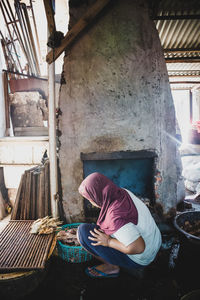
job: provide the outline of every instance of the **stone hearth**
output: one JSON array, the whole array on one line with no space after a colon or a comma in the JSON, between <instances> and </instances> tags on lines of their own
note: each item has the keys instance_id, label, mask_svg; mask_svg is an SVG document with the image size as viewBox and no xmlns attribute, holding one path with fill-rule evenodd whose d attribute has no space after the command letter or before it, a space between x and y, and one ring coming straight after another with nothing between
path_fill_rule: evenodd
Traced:
<instances>
[{"instance_id":1,"label":"stone hearth","mask_svg":"<svg viewBox=\"0 0 200 300\"><path fill-rule=\"evenodd\" d=\"M111 3L88 29L76 41L70 50L66 52L63 69L64 82L61 87L60 98L60 106L62 113L59 120L61 135L60 140L61 146L59 150L64 212L69 222L84 220L84 206L82 197L78 194L78 187L84 177L84 170L82 154L99 153L106 155L114 152L135 153L139 151L154 152L154 173L152 177L154 181L154 191L155 201L162 204L166 213L181 200L183 183L181 176L181 163L176 144L173 139L175 135L175 112L165 62L158 35L153 22L149 17L148 8L145 1L130 0L120 1L111 1ZM74 18L78 17L88 8L85 3L79 6L71 7L70 11ZM71 16L71 23L76 22ZM89 5L95 1L87 1Z\"/></svg>"}]
</instances>

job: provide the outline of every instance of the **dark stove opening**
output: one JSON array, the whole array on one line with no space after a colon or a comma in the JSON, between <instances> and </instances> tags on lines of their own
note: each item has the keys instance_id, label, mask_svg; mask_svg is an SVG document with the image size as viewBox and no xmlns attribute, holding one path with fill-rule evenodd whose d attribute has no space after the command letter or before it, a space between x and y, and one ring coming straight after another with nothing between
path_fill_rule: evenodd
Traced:
<instances>
[{"instance_id":1,"label":"dark stove opening","mask_svg":"<svg viewBox=\"0 0 200 300\"><path fill-rule=\"evenodd\" d=\"M111 179L115 184L119 186L127 189L134 193L137 196L141 198L148 198L152 204L155 200L154 189L154 185L155 163L156 154L151 151L144 150L140 151L124 151L108 153L89 153L87 154L81 153L81 158L83 162L83 166L84 178L90 174L94 172L99 172ZM92 218L98 216L99 209L92 206L88 200L84 199L84 212L86 218Z\"/></svg>"}]
</instances>

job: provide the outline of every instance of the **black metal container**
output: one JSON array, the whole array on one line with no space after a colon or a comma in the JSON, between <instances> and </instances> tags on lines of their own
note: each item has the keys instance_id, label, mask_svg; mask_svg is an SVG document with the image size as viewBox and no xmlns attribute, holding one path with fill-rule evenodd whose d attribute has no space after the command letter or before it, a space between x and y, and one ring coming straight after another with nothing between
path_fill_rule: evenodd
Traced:
<instances>
[{"instance_id":1,"label":"black metal container","mask_svg":"<svg viewBox=\"0 0 200 300\"><path fill-rule=\"evenodd\" d=\"M175 268L175 272L177 280L181 285L184 292L186 293L189 291L194 290L199 288L199 278L198 274L200 267L200 238L187 232L181 228L187 220L191 224L195 221L200 219L200 211L188 211L179 214L175 217L174 221L174 225L178 232L180 244L180 247L176 261Z\"/></svg>"},{"instance_id":2,"label":"black metal container","mask_svg":"<svg viewBox=\"0 0 200 300\"><path fill-rule=\"evenodd\" d=\"M180 227L184 226L185 222L188 221L192 224L193 222L198 221L200 220L200 211L189 211L181 213L175 217L174 221L174 225L178 231L188 239L188 241L193 242L191 243L199 244L200 246L200 237L198 237L187 232Z\"/></svg>"}]
</instances>

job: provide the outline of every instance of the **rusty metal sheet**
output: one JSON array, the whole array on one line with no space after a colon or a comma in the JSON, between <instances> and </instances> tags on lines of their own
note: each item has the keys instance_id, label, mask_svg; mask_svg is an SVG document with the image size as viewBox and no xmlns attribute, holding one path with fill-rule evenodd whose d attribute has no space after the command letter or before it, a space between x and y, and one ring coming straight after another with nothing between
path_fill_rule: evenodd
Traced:
<instances>
[{"instance_id":1,"label":"rusty metal sheet","mask_svg":"<svg viewBox=\"0 0 200 300\"><path fill-rule=\"evenodd\" d=\"M48 82L46 79L32 78L14 79L11 78L9 81L9 84L11 92L12 93L24 91L37 91L41 94L44 99L47 99L48 97Z\"/></svg>"}]
</instances>

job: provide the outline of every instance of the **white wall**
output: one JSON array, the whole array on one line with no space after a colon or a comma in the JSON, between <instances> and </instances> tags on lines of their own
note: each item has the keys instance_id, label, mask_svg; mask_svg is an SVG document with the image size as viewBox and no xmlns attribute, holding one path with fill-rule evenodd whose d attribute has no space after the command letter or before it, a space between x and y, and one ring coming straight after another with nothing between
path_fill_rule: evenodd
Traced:
<instances>
[{"instance_id":1,"label":"white wall","mask_svg":"<svg viewBox=\"0 0 200 300\"><path fill-rule=\"evenodd\" d=\"M41 160L46 149L48 153L48 137L7 137L0 140L0 167L4 167L4 176L6 188L18 188L19 182L24 171L33 167L41 163Z\"/></svg>"},{"instance_id":2,"label":"white wall","mask_svg":"<svg viewBox=\"0 0 200 300\"><path fill-rule=\"evenodd\" d=\"M193 115L193 121L196 122L194 121L199 121L200 119L200 90L195 90L192 92L193 98L193 107L192 111Z\"/></svg>"},{"instance_id":3,"label":"white wall","mask_svg":"<svg viewBox=\"0 0 200 300\"><path fill-rule=\"evenodd\" d=\"M182 141L185 143L187 143L188 135L188 131L190 124L190 105L189 90L173 90L172 93L174 104L175 108L176 116L178 122L182 137Z\"/></svg>"}]
</instances>

